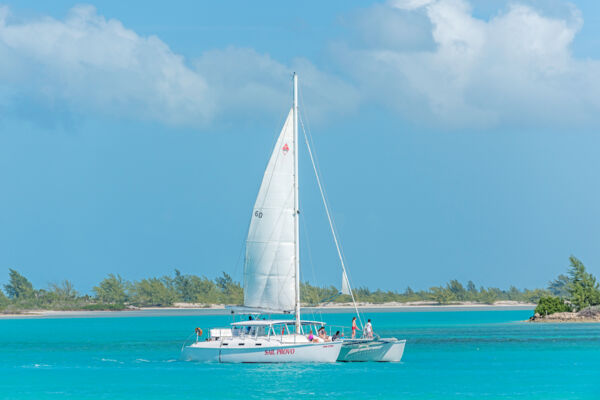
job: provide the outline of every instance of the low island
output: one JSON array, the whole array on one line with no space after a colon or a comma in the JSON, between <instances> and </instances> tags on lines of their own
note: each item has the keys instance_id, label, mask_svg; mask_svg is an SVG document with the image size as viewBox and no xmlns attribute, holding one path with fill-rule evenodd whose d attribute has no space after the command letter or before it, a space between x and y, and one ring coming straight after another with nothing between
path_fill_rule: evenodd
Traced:
<instances>
[{"instance_id":1,"label":"low island","mask_svg":"<svg viewBox=\"0 0 600 400\"><path fill-rule=\"evenodd\" d=\"M532 316L528 321L535 322L600 322L600 286L593 275L587 272L583 263L575 257L571 255L568 275L560 275L555 281L551 282L550 287L554 289L554 296L544 296L540 298Z\"/></svg>"},{"instance_id":2,"label":"low island","mask_svg":"<svg viewBox=\"0 0 600 400\"><path fill-rule=\"evenodd\" d=\"M193 309L224 310L227 305L243 304L243 287L226 273L214 279L192 275L185 275L176 269L173 275L128 282L117 274L110 274L95 286L90 294L80 294L68 280L53 284L44 289L37 289L24 275L13 269L9 269L8 282L0 287L0 317L36 315L55 315L59 313L77 313L95 311L131 311L165 309ZM493 287L478 287L470 280L465 286L455 279L444 286L438 286L425 290L414 290L408 287L402 292L397 291L371 290L365 287L355 288L354 293L358 308L373 308L397 309L408 308L459 308L463 309L502 308L507 307L533 309L540 298L551 293L545 289L518 289L513 286L506 290ZM336 287L318 287L303 281L301 285L302 307L330 309L353 309L351 297L340 293Z\"/></svg>"},{"instance_id":3,"label":"low island","mask_svg":"<svg viewBox=\"0 0 600 400\"><path fill-rule=\"evenodd\" d=\"M9 268L8 281L0 290L0 317L43 315L53 315L57 313L77 313L95 311L131 311L165 309L189 309L224 310L227 305L243 304L243 287L226 273L214 279L192 275L185 275L176 269L173 275L132 281L125 280L118 275L110 274L95 286L90 294L80 294L68 279L44 289L36 289L28 279L16 270ZM600 305L600 291L595 279L575 257L571 257L569 276L561 275L545 289L519 289L513 286L506 290L492 287L477 287L471 280L465 285L454 279L443 286L434 286L427 290L414 290L408 287L403 292L358 287L354 292L358 307L365 309L401 309L405 308L476 309L496 308L535 309L535 313L529 321L536 322L591 321L596 322L600 320L600 311L594 307ZM349 295L341 294L336 287L319 287L305 282L301 284L302 306L328 309L350 309L354 307Z\"/></svg>"}]
</instances>

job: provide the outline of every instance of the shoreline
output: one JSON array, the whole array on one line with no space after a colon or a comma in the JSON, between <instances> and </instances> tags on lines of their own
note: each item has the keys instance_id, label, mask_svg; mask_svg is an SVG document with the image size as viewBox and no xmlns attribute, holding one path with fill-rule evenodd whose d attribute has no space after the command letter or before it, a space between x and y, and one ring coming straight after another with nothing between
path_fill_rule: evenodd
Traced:
<instances>
[{"instance_id":1,"label":"shoreline","mask_svg":"<svg viewBox=\"0 0 600 400\"><path fill-rule=\"evenodd\" d=\"M0 319L61 318L123 317L180 316L211 315L229 315L230 311L222 304L207 305L188 303L176 303L172 306L166 307L151 307L133 308L116 311L99 311L77 310L62 311L52 310L33 310L23 311L19 313L5 314L0 313ZM449 304L439 304L432 302L421 301L417 302L400 303L394 302L377 304L373 303L357 303L358 309L364 312L429 312L464 311L533 310L536 305L532 303L525 303L513 301L500 301L493 304L487 304L468 302L460 302ZM354 311L354 306L350 303L329 303L313 307L306 306L301 308L307 312L314 310L327 313L349 313Z\"/></svg>"},{"instance_id":2,"label":"shoreline","mask_svg":"<svg viewBox=\"0 0 600 400\"><path fill-rule=\"evenodd\" d=\"M528 322L537 323L600 323L600 311L596 310L585 309L578 312L561 312L547 315L543 316L536 314L528 320Z\"/></svg>"}]
</instances>

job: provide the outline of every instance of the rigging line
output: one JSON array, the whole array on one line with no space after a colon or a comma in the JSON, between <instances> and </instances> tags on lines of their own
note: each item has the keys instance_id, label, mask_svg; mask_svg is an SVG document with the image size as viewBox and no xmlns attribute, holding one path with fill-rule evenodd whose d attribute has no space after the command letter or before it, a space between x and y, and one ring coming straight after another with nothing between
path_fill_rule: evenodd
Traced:
<instances>
[{"instance_id":1,"label":"rigging line","mask_svg":"<svg viewBox=\"0 0 600 400\"><path fill-rule=\"evenodd\" d=\"M316 282L316 275L315 270L310 244L308 230L304 214L301 214L300 219L303 227L305 239L304 238L308 252L309 264L310 262L313 278L313 282ZM322 323L323 321L322 312L318 308L318 314ZM315 312L313 310L311 314L313 319L317 320L315 316ZM320 303L315 304L318 306Z\"/></svg>"},{"instance_id":2,"label":"rigging line","mask_svg":"<svg viewBox=\"0 0 600 400\"><path fill-rule=\"evenodd\" d=\"M240 264L240 261L242 257L242 255L246 246L246 240L242 239L236 263L235 262L233 277L235 278L237 275ZM248 232L251 220L250 222L249 220L246 228L244 232ZM243 288L244 283L243 274L244 271L242 271L242 278L241 283ZM244 263L244 268L245 266L245 261Z\"/></svg>"},{"instance_id":3,"label":"rigging line","mask_svg":"<svg viewBox=\"0 0 600 400\"><path fill-rule=\"evenodd\" d=\"M305 111L303 114L306 120L306 129L304 129L304 122L300 119L301 124L304 132L305 140L307 135L310 142L310 146L312 149L316 149L311 132L310 126L310 122L307 115ZM317 155L315 150L313 154L313 168L317 167L316 168L316 175L320 177L322 175L319 164ZM329 207L329 203L326 198L328 198L325 186L323 184L322 186L324 206L327 208ZM351 275L347 268L345 272L346 273L347 283L351 292L352 292L350 281ZM331 216L331 222L336 233L337 231L339 237L339 231L335 222L333 216ZM342 247L341 246L341 239L339 239L340 245L339 250L341 253L341 257L345 260L346 258ZM299 92L300 102L302 105L302 109L305 110L303 99L302 91ZM360 322L360 315L359 320Z\"/></svg>"},{"instance_id":4,"label":"rigging line","mask_svg":"<svg viewBox=\"0 0 600 400\"><path fill-rule=\"evenodd\" d=\"M310 146L307 142L307 146L311 152L311 160L316 176L320 183L319 177L322 176L320 169L316 152L312 153L311 148L315 148L310 128L310 122L306 113L302 113L306 119L307 130L305 129L303 120L300 117L300 122L302 125L303 133L306 141L310 140ZM362 322L355 300L350 281L350 276L349 272L345 267L344 261L346 258L340 243L338 249L338 253L341 253L340 259L347 284L350 291L354 306L360 323L362 328ZM327 194L324 185L318 185L321 190L321 194L326 211L328 210L329 206L327 199ZM328 213L331 218L330 221L331 228L335 239L335 234L338 230L333 217ZM305 110L302 91L299 92L300 101L303 110Z\"/></svg>"},{"instance_id":5,"label":"rigging line","mask_svg":"<svg viewBox=\"0 0 600 400\"><path fill-rule=\"evenodd\" d=\"M352 301L362 329L363 326L362 321L350 284L344 261L332 219L332 217L329 211L322 184L315 164L313 155L302 119L300 120L305 140L317 182L318 186L325 209L334 241L338 254L344 275L349 287Z\"/></svg>"}]
</instances>

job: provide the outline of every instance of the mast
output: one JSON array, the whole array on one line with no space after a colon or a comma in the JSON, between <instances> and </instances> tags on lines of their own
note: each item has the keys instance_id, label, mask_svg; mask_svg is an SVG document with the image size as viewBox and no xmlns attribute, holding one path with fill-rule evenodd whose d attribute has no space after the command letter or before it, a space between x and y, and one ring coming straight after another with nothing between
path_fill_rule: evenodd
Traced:
<instances>
[{"instance_id":1,"label":"mast","mask_svg":"<svg viewBox=\"0 0 600 400\"><path fill-rule=\"evenodd\" d=\"M300 254L299 243L299 197L298 174L298 78L295 72L293 74L293 138L294 160L294 228L295 250L295 289L296 301L295 303L296 333L300 333L301 324L300 321L300 293L299 258Z\"/></svg>"}]
</instances>

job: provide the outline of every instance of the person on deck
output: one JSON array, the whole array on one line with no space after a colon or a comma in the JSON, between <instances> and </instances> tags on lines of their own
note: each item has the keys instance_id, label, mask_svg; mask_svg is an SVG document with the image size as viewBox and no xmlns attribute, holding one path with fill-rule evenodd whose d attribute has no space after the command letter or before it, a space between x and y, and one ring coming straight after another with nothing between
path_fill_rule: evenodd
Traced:
<instances>
[{"instance_id":1,"label":"person on deck","mask_svg":"<svg viewBox=\"0 0 600 400\"><path fill-rule=\"evenodd\" d=\"M252 327L248 326L246 332L248 334L250 334L251 328ZM248 319L250 321L254 320L252 319L254 318L250 315Z\"/></svg>"},{"instance_id":2,"label":"person on deck","mask_svg":"<svg viewBox=\"0 0 600 400\"><path fill-rule=\"evenodd\" d=\"M352 322L352 338L353 340L356 336L356 332L358 329L356 321L356 317L353 317Z\"/></svg>"},{"instance_id":3,"label":"person on deck","mask_svg":"<svg viewBox=\"0 0 600 400\"><path fill-rule=\"evenodd\" d=\"M326 331L324 327L321 327L318 332L319 336L319 338L326 342L331 341L330 337L326 334Z\"/></svg>"},{"instance_id":4,"label":"person on deck","mask_svg":"<svg viewBox=\"0 0 600 400\"><path fill-rule=\"evenodd\" d=\"M373 330L372 326L371 321L369 318L368 321L364 328L364 332L363 333L366 338L373 338Z\"/></svg>"},{"instance_id":5,"label":"person on deck","mask_svg":"<svg viewBox=\"0 0 600 400\"><path fill-rule=\"evenodd\" d=\"M334 341L340 339L342 335L341 335L339 330L332 336L331 340Z\"/></svg>"}]
</instances>

